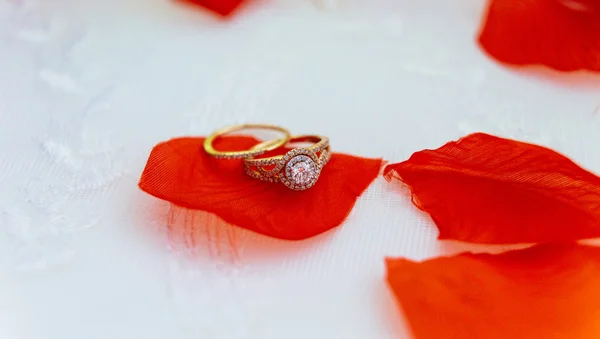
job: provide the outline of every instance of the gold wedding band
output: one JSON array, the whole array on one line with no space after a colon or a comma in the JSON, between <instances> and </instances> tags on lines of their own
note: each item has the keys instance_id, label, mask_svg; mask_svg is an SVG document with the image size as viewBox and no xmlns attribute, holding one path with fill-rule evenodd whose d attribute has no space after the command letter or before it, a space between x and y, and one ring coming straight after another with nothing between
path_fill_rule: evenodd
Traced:
<instances>
[{"instance_id":1,"label":"gold wedding band","mask_svg":"<svg viewBox=\"0 0 600 339\"><path fill-rule=\"evenodd\" d=\"M225 127L214 132L205 139L204 144L204 150L212 157L220 159L240 159L262 155L263 153L274 150L283 146L290 141L291 136L288 130L279 126L264 124L242 124L238 125ZM217 138L230 133L245 129L259 129L274 130L282 133L284 137L280 139L266 141L259 144L248 150L232 151L219 151L214 148L213 143Z\"/></svg>"},{"instance_id":2,"label":"gold wedding band","mask_svg":"<svg viewBox=\"0 0 600 339\"><path fill-rule=\"evenodd\" d=\"M321 171L330 159L331 155L330 151L329 138L318 135L303 135L292 137L288 143L294 143L308 142L315 143L311 146L295 148L287 152L286 154L264 158L256 158L253 156L244 159L245 168L248 175L256 179L269 182L280 182L289 188L295 190L305 190L313 186L319 178ZM261 143L254 147L263 147L266 143Z\"/></svg>"}]
</instances>

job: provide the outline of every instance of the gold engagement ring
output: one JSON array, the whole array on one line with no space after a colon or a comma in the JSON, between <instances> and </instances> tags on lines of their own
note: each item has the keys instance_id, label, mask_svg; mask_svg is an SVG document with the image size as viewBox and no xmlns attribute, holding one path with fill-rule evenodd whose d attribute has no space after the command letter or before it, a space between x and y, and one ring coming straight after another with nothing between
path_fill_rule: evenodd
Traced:
<instances>
[{"instance_id":1,"label":"gold engagement ring","mask_svg":"<svg viewBox=\"0 0 600 339\"><path fill-rule=\"evenodd\" d=\"M318 135L302 135L293 137L287 143L314 143L311 146L295 148L289 151L285 154L263 158L258 158L255 156L251 156L244 159L246 173L253 178L269 182L280 182L289 188L295 190L305 190L313 186L317 181L323 168L331 158L329 138ZM268 142L264 142L254 147L261 149L268 145Z\"/></svg>"}]
</instances>

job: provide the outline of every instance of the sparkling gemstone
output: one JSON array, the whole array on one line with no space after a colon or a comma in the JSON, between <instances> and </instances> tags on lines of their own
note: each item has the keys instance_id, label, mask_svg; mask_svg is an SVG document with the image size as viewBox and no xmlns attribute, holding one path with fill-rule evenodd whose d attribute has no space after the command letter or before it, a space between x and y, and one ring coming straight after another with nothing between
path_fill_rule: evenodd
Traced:
<instances>
[{"instance_id":1,"label":"sparkling gemstone","mask_svg":"<svg viewBox=\"0 0 600 339\"><path fill-rule=\"evenodd\" d=\"M294 184L299 185L305 185L311 182L314 178L316 174L317 170L316 166L313 160L309 157L302 155L293 158L288 165L287 172L288 176Z\"/></svg>"}]
</instances>

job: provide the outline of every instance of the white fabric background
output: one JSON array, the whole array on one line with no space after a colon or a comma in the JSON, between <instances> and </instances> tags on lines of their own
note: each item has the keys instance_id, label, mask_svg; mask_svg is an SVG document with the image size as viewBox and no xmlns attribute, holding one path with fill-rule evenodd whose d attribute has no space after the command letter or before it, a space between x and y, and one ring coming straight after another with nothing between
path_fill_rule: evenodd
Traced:
<instances>
[{"instance_id":1,"label":"white fabric background","mask_svg":"<svg viewBox=\"0 0 600 339\"><path fill-rule=\"evenodd\" d=\"M192 252L170 244L166 230L168 204L140 192L136 185L152 145L172 137L204 134L224 125L243 122L265 122L285 125L297 133L320 133L330 136L334 150L400 162L422 148L432 148L476 130L539 143L567 154L588 169L600 173L600 78L581 73L565 78L546 72L516 72L493 63L474 44L483 8L482 0L405 0L257 0L229 22L221 22L203 12L182 7L169 0L0 0L0 308L0 337L10 339L319 338L405 338L409 332L385 284L383 257L404 256L415 259L488 248L436 241L437 231L429 218L412 207L405 189L378 179L361 198L346 224L328 234L298 243L280 242L236 229L223 230L213 220L206 223L204 244Z\"/></svg>"}]
</instances>

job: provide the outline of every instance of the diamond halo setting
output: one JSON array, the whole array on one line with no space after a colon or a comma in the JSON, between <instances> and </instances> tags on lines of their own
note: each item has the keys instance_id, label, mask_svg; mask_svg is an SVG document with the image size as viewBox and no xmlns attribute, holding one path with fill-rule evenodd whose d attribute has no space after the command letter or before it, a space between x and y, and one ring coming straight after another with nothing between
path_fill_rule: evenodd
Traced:
<instances>
[{"instance_id":1,"label":"diamond halo setting","mask_svg":"<svg viewBox=\"0 0 600 339\"><path fill-rule=\"evenodd\" d=\"M302 191L310 188L315 185L320 175L323 168L329 161L331 157L328 138L317 135L304 135L291 138L291 142L314 142L313 146L295 148L282 155L256 159L252 158L244 159L244 163L246 174L253 178L264 181L273 183L280 182L290 189L298 191Z\"/></svg>"},{"instance_id":2,"label":"diamond halo setting","mask_svg":"<svg viewBox=\"0 0 600 339\"><path fill-rule=\"evenodd\" d=\"M289 188L296 190L304 190L313 186L316 182L320 174L321 168L319 158L311 150L299 148L288 152L284 157L285 164L282 175L282 182Z\"/></svg>"}]
</instances>

